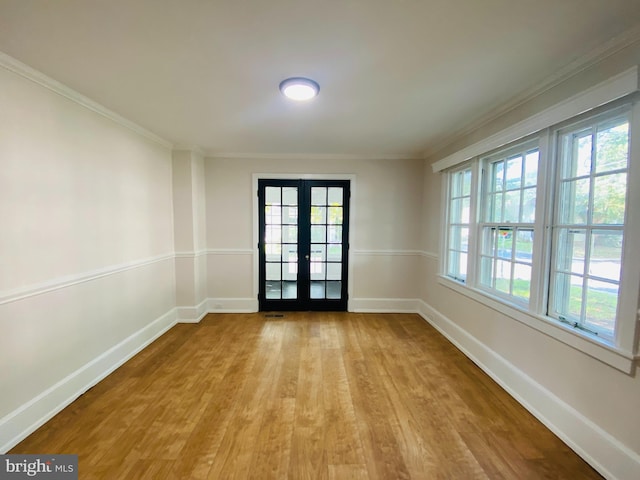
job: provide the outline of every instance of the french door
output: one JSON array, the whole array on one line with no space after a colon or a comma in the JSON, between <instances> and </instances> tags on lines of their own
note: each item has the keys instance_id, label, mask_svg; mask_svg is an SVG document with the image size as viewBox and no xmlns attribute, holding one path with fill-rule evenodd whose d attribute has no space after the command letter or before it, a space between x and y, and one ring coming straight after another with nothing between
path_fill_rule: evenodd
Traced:
<instances>
[{"instance_id":1,"label":"french door","mask_svg":"<svg viewBox=\"0 0 640 480\"><path fill-rule=\"evenodd\" d=\"M348 240L350 185L349 180L284 180L260 179L258 183L259 217L259 305L260 311L287 310L318 310L347 311Z\"/></svg>"}]
</instances>

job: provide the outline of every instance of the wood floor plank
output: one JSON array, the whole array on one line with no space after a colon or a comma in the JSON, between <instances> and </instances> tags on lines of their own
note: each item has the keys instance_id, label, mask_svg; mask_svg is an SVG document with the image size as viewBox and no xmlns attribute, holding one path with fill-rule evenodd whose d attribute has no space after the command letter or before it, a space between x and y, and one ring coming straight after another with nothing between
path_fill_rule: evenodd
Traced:
<instances>
[{"instance_id":1,"label":"wood floor plank","mask_svg":"<svg viewBox=\"0 0 640 480\"><path fill-rule=\"evenodd\" d=\"M273 318L260 314L209 314L200 324L176 326L81 397L13 449L10 453L78 453L81 479L333 479L597 479L601 477L458 350L417 315L299 312Z\"/></svg>"}]
</instances>

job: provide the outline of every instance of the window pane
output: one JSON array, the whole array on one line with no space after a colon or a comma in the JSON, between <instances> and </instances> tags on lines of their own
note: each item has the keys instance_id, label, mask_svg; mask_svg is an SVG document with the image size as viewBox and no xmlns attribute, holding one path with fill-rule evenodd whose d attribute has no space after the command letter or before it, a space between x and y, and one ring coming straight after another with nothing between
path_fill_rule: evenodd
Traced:
<instances>
[{"instance_id":1,"label":"window pane","mask_svg":"<svg viewBox=\"0 0 640 480\"><path fill-rule=\"evenodd\" d=\"M614 125L607 125L598 129L597 136L596 169L596 173L619 169L623 169L627 168L628 160L628 123L626 120L622 123L618 122Z\"/></svg>"},{"instance_id":2,"label":"window pane","mask_svg":"<svg viewBox=\"0 0 640 480\"><path fill-rule=\"evenodd\" d=\"M329 207L328 212L328 223L331 224L336 224L341 225L343 222L343 208L341 207Z\"/></svg>"},{"instance_id":3,"label":"window pane","mask_svg":"<svg viewBox=\"0 0 640 480\"><path fill-rule=\"evenodd\" d=\"M282 222L282 214L280 206L274 206L267 205L265 208L265 224L275 224L280 225Z\"/></svg>"},{"instance_id":4,"label":"window pane","mask_svg":"<svg viewBox=\"0 0 640 480\"><path fill-rule=\"evenodd\" d=\"M525 163L525 167L524 186L531 186L536 185L537 181L538 167L539 154L538 150L534 150L536 151L531 152L526 155Z\"/></svg>"},{"instance_id":5,"label":"window pane","mask_svg":"<svg viewBox=\"0 0 640 480\"><path fill-rule=\"evenodd\" d=\"M482 254L490 256L494 255L496 240L497 229L494 227L483 227L482 246Z\"/></svg>"},{"instance_id":6,"label":"window pane","mask_svg":"<svg viewBox=\"0 0 640 480\"><path fill-rule=\"evenodd\" d=\"M507 160L506 177L506 189L517 189L521 188L522 174L522 156L518 155L510 158Z\"/></svg>"},{"instance_id":7,"label":"window pane","mask_svg":"<svg viewBox=\"0 0 640 480\"><path fill-rule=\"evenodd\" d=\"M465 279L467 270L467 254L452 250L449 253L448 271L448 275L460 279Z\"/></svg>"},{"instance_id":8,"label":"window pane","mask_svg":"<svg viewBox=\"0 0 640 480\"><path fill-rule=\"evenodd\" d=\"M523 195L522 216L521 222L526 223L535 223L536 193L536 188L528 188L523 191Z\"/></svg>"},{"instance_id":9,"label":"window pane","mask_svg":"<svg viewBox=\"0 0 640 480\"><path fill-rule=\"evenodd\" d=\"M328 190L328 205L333 206L343 206L343 187L329 187Z\"/></svg>"},{"instance_id":10,"label":"window pane","mask_svg":"<svg viewBox=\"0 0 640 480\"><path fill-rule=\"evenodd\" d=\"M593 206L593 224L616 224L620 225L624 224L625 204L627 177L626 173L619 173L595 178Z\"/></svg>"},{"instance_id":11,"label":"window pane","mask_svg":"<svg viewBox=\"0 0 640 480\"><path fill-rule=\"evenodd\" d=\"M554 308L557 313L567 318L578 322L581 316L582 296L582 277L574 275L569 275L560 273L556 275L555 292L555 303Z\"/></svg>"},{"instance_id":12,"label":"window pane","mask_svg":"<svg viewBox=\"0 0 640 480\"><path fill-rule=\"evenodd\" d=\"M560 206L560 223L567 224L583 224L587 223L588 215L590 180L588 178L582 180L562 182L559 202Z\"/></svg>"},{"instance_id":13,"label":"window pane","mask_svg":"<svg viewBox=\"0 0 640 480\"><path fill-rule=\"evenodd\" d=\"M484 285L491 288L493 285L493 277L494 259L491 257L482 256L481 259L481 263L480 282Z\"/></svg>"},{"instance_id":14,"label":"window pane","mask_svg":"<svg viewBox=\"0 0 640 480\"><path fill-rule=\"evenodd\" d=\"M556 268L560 271L570 272L580 274L584 274L585 249L586 241L586 230L560 229L558 236L556 263Z\"/></svg>"},{"instance_id":15,"label":"window pane","mask_svg":"<svg viewBox=\"0 0 640 480\"><path fill-rule=\"evenodd\" d=\"M495 279L495 288L499 291L508 294L510 293L511 275L511 262L502 260L496 260Z\"/></svg>"},{"instance_id":16,"label":"window pane","mask_svg":"<svg viewBox=\"0 0 640 480\"><path fill-rule=\"evenodd\" d=\"M468 196L470 195L471 187L471 180L472 174L471 170L466 170L463 175L463 187L462 192L464 196Z\"/></svg>"},{"instance_id":17,"label":"window pane","mask_svg":"<svg viewBox=\"0 0 640 480\"><path fill-rule=\"evenodd\" d=\"M311 206L311 224L326 224L326 206Z\"/></svg>"},{"instance_id":18,"label":"window pane","mask_svg":"<svg viewBox=\"0 0 640 480\"><path fill-rule=\"evenodd\" d=\"M281 187L265 187L265 205L282 205L281 196Z\"/></svg>"},{"instance_id":19,"label":"window pane","mask_svg":"<svg viewBox=\"0 0 640 480\"><path fill-rule=\"evenodd\" d=\"M327 187L311 187L311 204L316 205L327 206Z\"/></svg>"},{"instance_id":20,"label":"window pane","mask_svg":"<svg viewBox=\"0 0 640 480\"><path fill-rule=\"evenodd\" d=\"M311 247L310 258L312 262L322 262L326 261L326 244L312 244Z\"/></svg>"},{"instance_id":21,"label":"window pane","mask_svg":"<svg viewBox=\"0 0 640 480\"><path fill-rule=\"evenodd\" d=\"M488 212L489 212L487 220L489 222L502 222L502 216L503 210L504 194L499 192L498 194L488 195Z\"/></svg>"},{"instance_id":22,"label":"window pane","mask_svg":"<svg viewBox=\"0 0 640 480\"><path fill-rule=\"evenodd\" d=\"M594 231L591 236L591 248L589 266L589 275L595 276L612 280L618 282L620 279L623 235L621 231Z\"/></svg>"},{"instance_id":23,"label":"window pane","mask_svg":"<svg viewBox=\"0 0 640 480\"><path fill-rule=\"evenodd\" d=\"M453 223L469 223L470 198L459 198L451 201L450 222Z\"/></svg>"},{"instance_id":24,"label":"window pane","mask_svg":"<svg viewBox=\"0 0 640 480\"><path fill-rule=\"evenodd\" d=\"M589 326L604 330L608 334L612 335L614 330L618 297L618 285L613 283L603 282L589 279L587 284L586 307L586 318L585 323Z\"/></svg>"},{"instance_id":25,"label":"window pane","mask_svg":"<svg viewBox=\"0 0 640 480\"><path fill-rule=\"evenodd\" d=\"M512 294L515 296L528 301L530 297L531 278L532 268L531 266L519 264L514 264L514 277Z\"/></svg>"},{"instance_id":26,"label":"window pane","mask_svg":"<svg viewBox=\"0 0 640 480\"><path fill-rule=\"evenodd\" d=\"M492 164L492 168L491 189L494 192L503 190L504 174L504 162L497 162Z\"/></svg>"},{"instance_id":27,"label":"window pane","mask_svg":"<svg viewBox=\"0 0 640 480\"><path fill-rule=\"evenodd\" d=\"M453 226L450 229L450 235L449 244L451 248L467 252L468 246L468 242L469 230L467 227Z\"/></svg>"},{"instance_id":28,"label":"window pane","mask_svg":"<svg viewBox=\"0 0 640 480\"><path fill-rule=\"evenodd\" d=\"M532 260L533 244L534 235L533 230L528 230L520 229L517 231L516 246L516 250L515 257L517 261L531 263Z\"/></svg>"},{"instance_id":29,"label":"window pane","mask_svg":"<svg viewBox=\"0 0 640 480\"><path fill-rule=\"evenodd\" d=\"M591 171L592 139L591 129L588 129L582 132L567 135L565 138L565 148L563 166L563 178L574 178L589 175Z\"/></svg>"},{"instance_id":30,"label":"window pane","mask_svg":"<svg viewBox=\"0 0 640 480\"><path fill-rule=\"evenodd\" d=\"M283 187L283 205L288 205L293 206L298 205L298 191L297 187Z\"/></svg>"},{"instance_id":31,"label":"window pane","mask_svg":"<svg viewBox=\"0 0 640 480\"><path fill-rule=\"evenodd\" d=\"M512 255L513 238L513 234L511 229L500 229L498 232L498 243L497 256L501 258L511 259Z\"/></svg>"},{"instance_id":32,"label":"window pane","mask_svg":"<svg viewBox=\"0 0 640 480\"><path fill-rule=\"evenodd\" d=\"M509 191L505 193L504 218L504 222L519 222L520 204L520 189L515 191Z\"/></svg>"}]
</instances>

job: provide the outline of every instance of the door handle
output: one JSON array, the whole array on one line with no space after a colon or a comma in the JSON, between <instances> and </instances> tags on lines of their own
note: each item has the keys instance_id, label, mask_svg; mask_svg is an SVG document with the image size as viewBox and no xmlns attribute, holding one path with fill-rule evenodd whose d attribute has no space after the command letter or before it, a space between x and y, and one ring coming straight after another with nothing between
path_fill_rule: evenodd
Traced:
<instances>
[{"instance_id":1,"label":"door handle","mask_svg":"<svg viewBox=\"0 0 640 480\"><path fill-rule=\"evenodd\" d=\"M309 255L305 255L305 259L308 260L310 259L310 256Z\"/></svg>"}]
</instances>

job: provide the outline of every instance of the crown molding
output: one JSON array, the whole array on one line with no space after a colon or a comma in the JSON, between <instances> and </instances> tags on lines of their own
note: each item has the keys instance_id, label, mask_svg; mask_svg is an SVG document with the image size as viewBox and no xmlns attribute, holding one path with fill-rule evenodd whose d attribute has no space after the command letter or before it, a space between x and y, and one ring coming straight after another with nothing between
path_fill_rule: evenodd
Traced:
<instances>
[{"instance_id":1,"label":"crown molding","mask_svg":"<svg viewBox=\"0 0 640 480\"><path fill-rule=\"evenodd\" d=\"M583 71L597 64L618 52L640 41L640 24L600 45L586 54L569 63L541 82L519 93L506 102L499 105L470 123L438 142L432 147L422 153L422 159L430 159L461 138L468 135L511 111L528 102Z\"/></svg>"},{"instance_id":2,"label":"crown molding","mask_svg":"<svg viewBox=\"0 0 640 480\"><path fill-rule=\"evenodd\" d=\"M201 147L197 145L174 144L172 148L173 148L173 151L185 151L194 153L203 157L207 157L207 151Z\"/></svg>"},{"instance_id":3,"label":"crown molding","mask_svg":"<svg viewBox=\"0 0 640 480\"><path fill-rule=\"evenodd\" d=\"M127 119L65 85L42 73L12 57L0 51L0 67L42 86L104 117L166 148L173 149L173 144L139 125Z\"/></svg>"},{"instance_id":4,"label":"crown molding","mask_svg":"<svg viewBox=\"0 0 640 480\"><path fill-rule=\"evenodd\" d=\"M237 152L219 153L208 151L206 158L215 159L236 159L259 160L295 160L308 161L357 160L422 160L423 156L416 154L322 154L300 153L247 153Z\"/></svg>"}]
</instances>

